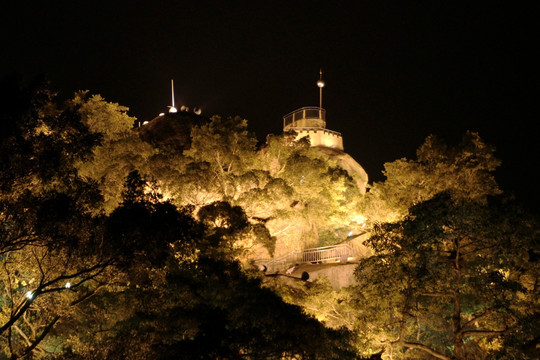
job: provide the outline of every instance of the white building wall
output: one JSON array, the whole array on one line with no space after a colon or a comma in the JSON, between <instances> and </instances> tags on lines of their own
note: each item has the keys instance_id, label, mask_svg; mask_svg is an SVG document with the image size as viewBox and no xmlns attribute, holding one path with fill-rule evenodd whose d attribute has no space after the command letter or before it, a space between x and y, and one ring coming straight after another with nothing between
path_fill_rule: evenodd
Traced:
<instances>
[{"instance_id":1,"label":"white building wall","mask_svg":"<svg viewBox=\"0 0 540 360\"><path fill-rule=\"evenodd\" d=\"M308 136L310 140L311 146L323 146L344 151L342 136L337 133L333 132L327 131L323 129L304 130L294 129L298 134L296 139L299 139Z\"/></svg>"}]
</instances>

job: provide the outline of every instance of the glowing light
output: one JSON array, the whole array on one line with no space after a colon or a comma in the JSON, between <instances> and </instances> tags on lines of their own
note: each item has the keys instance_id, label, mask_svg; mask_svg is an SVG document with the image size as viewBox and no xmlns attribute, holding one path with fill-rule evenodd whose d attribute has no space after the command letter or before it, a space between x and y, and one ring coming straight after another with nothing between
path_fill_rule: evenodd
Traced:
<instances>
[{"instance_id":1,"label":"glowing light","mask_svg":"<svg viewBox=\"0 0 540 360\"><path fill-rule=\"evenodd\" d=\"M161 189L158 191L160 192L162 196L162 200L164 201L168 201L172 199L172 194L166 191L161 191Z\"/></svg>"},{"instance_id":2,"label":"glowing light","mask_svg":"<svg viewBox=\"0 0 540 360\"><path fill-rule=\"evenodd\" d=\"M143 125L147 125L149 122L150 121L145 121L144 120Z\"/></svg>"},{"instance_id":3,"label":"glowing light","mask_svg":"<svg viewBox=\"0 0 540 360\"><path fill-rule=\"evenodd\" d=\"M353 231L351 231L348 233L348 237L352 237L353 235Z\"/></svg>"},{"instance_id":4,"label":"glowing light","mask_svg":"<svg viewBox=\"0 0 540 360\"><path fill-rule=\"evenodd\" d=\"M159 116L164 116L166 114L164 113L160 113Z\"/></svg>"},{"instance_id":5,"label":"glowing light","mask_svg":"<svg viewBox=\"0 0 540 360\"><path fill-rule=\"evenodd\" d=\"M28 291L25 296L27 297L25 298L31 299L29 300L33 299L34 295L32 291Z\"/></svg>"},{"instance_id":6,"label":"glowing light","mask_svg":"<svg viewBox=\"0 0 540 360\"><path fill-rule=\"evenodd\" d=\"M68 282L65 284L65 288L69 289L71 286L70 282Z\"/></svg>"},{"instance_id":7,"label":"glowing light","mask_svg":"<svg viewBox=\"0 0 540 360\"><path fill-rule=\"evenodd\" d=\"M353 221L360 225L365 226L367 219L365 216L361 215L357 215L353 218L352 222Z\"/></svg>"},{"instance_id":8,"label":"glowing light","mask_svg":"<svg viewBox=\"0 0 540 360\"><path fill-rule=\"evenodd\" d=\"M169 112L172 113L176 113L178 111L176 107L172 106L169 107Z\"/></svg>"}]
</instances>

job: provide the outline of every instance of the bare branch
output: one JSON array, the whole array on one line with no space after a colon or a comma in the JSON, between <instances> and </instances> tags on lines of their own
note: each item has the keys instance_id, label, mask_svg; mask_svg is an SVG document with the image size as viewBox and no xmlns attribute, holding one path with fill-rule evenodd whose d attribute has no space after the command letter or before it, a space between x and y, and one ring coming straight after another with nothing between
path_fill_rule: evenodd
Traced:
<instances>
[{"instance_id":1,"label":"bare branch","mask_svg":"<svg viewBox=\"0 0 540 360\"><path fill-rule=\"evenodd\" d=\"M78 304L84 301L94 295L98 290L104 286L105 285L101 284L91 291L87 293L78 299L75 300L70 303L70 306L73 306Z\"/></svg>"},{"instance_id":2,"label":"bare branch","mask_svg":"<svg viewBox=\"0 0 540 360\"><path fill-rule=\"evenodd\" d=\"M480 314L473 317L473 318L462 325L462 329L463 329L469 326L476 321L483 317L488 315L492 313L494 311L491 309L487 309L482 313Z\"/></svg>"},{"instance_id":3,"label":"bare branch","mask_svg":"<svg viewBox=\"0 0 540 360\"><path fill-rule=\"evenodd\" d=\"M29 299L25 299L17 309L10 317L10 318L4 325L0 327L0 334L1 334L7 329L11 328L11 327L24 313L30 306L31 305L31 301Z\"/></svg>"},{"instance_id":4,"label":"bare branch","mask_svg":"<svg viewBox=\"0 0 540 360\"><path fill-rule=\"evenodd\" d=\"M474 336L472 337L484 336L501 335L507 332L508 328L503 329L505 330L472 330L464 331L462 332L463 336Z\"/></svg>"},{"instance_id":5,"label":"bare branch","mask_svg":"<svg viewBox=\"0 0 540 360\"><path fill-rule=\"evenodd\" d=\"M71 286L72 289L77 287L86 282L93 279L102 273L108 265L103 264L99 264L89 269L86 269L70 275L63 275L56 278L44 284L44 287L51 285L62 280L67 280L75 278L83 275L88 273L88 275L76 283ZM45 290L41 293L44 293L54 291L60 289L64 289L64 287L60 288L54 288ZM96 271L95 274L91 272Z\"/></svg>"},{"instance_id":6,"label":"bare branch","mask_svg":"<svg viewBox=\"0 0 540 360\"><path fill-rule=\"evenodd\" d=\"M13 327L26 342L29 347L32 343L30 340L22 330L16 325L13 326Z\"/></svg>"},{"instance_id":7,"label":"bare branch","mask_svg":"<svg viewBox=\"0 0 540 360\"><path fill-rule=\"evenodd\" d=\"M463 252L462 254L463 256L476 253L480 251L486 250L500 246L497 244L493 244L495 245L487 245L483 247L479 247L475 248L474 249L467 252Z\"/></svg>"},{"instance_id":8,"label":"bare branch","mask_svg":"<svg viewBox=\"0 0 540 360\"><path fill-rule=\"evenodd\" d=\"M455 295L452 293L439 293L435 292L431 293L430 292L427 292L418 294L420 296L437 297L451 297Z\"/></svg>"},{"instance_id":9,"label":"bare branch","mask_svg":"<svg viewBox=\"0 0 540 360\"><path fill-rule=\"evenodd\" d=\"M403 340L399 340L399 344L400 344L407 347L416 349L421 350L439 359L446 360L452 360L452 358L445 355L425 345L418 343L405 341Z\"/></svg>"},{"instance_id":10,"label":"bare branch","mask_svg":"<svg viewBox=\"0 0 540 360\"><path fill-rule=\"evenodd\" d=\"M41 274L40 287L43 282L45 277L45 273L42 266L41 262L38 258L37 254L35 253L34 249L32 249L32 253L36 261L39 271Z\"/></svg>"},{"instance_id":11,"label":"bare branch","mask_svg":"<svg viewBox=\"0 0 540 360\"><path fill-rule=\"evenodd\" d=\"M91 273L97 270L97 272L88 276L80 281L77 285L94 278L100 274L109 265L109 261L95 265L90 268L81 270L75 273L68 275L63 275L47 282L42 279L37 289L33 292L33 296L36 297L41 294L44 294L50 292L62 290L67 290L65 287L59 288L46 289L46 287L51 285L59 281L74 278L86 274ZM12 311L9 321L0 327L0 335L7 329L11 327L28 309L33 301L32 299L24 298L22 302ZM43 275L42 268L40 270Z\"/></svg>"},{"instance_id":12,"label":"bare branch","mask_svg":"<svg viewBox=\"0 0 540 360\"><path fill-rule=\"evenodd\" d=\"M25 357L27 355L37 347L37 346L45 337L52 329L56 323L57 323L60 318L59 314L53 318L53 319L45 328L41 334L33 341L31 345L26 348L21 355L21 357Z\"/></svg>"}]
</instances>

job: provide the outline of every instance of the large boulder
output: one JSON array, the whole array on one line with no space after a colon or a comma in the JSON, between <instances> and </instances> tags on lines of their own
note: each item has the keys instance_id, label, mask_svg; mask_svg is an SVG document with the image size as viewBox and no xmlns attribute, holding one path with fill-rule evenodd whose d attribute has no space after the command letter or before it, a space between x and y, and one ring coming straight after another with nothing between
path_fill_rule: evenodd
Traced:
<instances>
[{"instance_id":1,"label":"large boulder","mask_svg":"<svg viewBox=\"0 0 540 360\"><path fill-rule=\"evenodd\" d=\"M158 148L182 152L182 151L190 148L191 142L191 130L193 126L199 126L207 123L211 120L203 116L190 112L183 111L175 113L168 113L159 116L139 127L140 136L145 141Z\"/></svg>"}]
</instances>

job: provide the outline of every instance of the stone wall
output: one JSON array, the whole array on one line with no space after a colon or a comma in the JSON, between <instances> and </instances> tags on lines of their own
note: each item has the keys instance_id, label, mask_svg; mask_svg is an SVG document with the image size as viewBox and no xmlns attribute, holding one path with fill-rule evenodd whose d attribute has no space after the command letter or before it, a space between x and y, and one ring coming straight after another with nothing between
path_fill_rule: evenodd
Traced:
<instances>
[{"instance_id":1,"label":"stone wall","mask_svg":"<svg viewBox=\"0 0 540 360\"><path fill-rule=\"evenodd\" d=\"M337 263L333 264L307 264L299 266L289 275L293 277L301 278L303 272L307 272L310 278L306 281L313 281L319 277L323 276L327 278L335 290L338 290L344 287L354 284L355 280L354 275L354 271L357 265L354 263L348 263L346 264Z\"/></svg>"}]
</instances>

